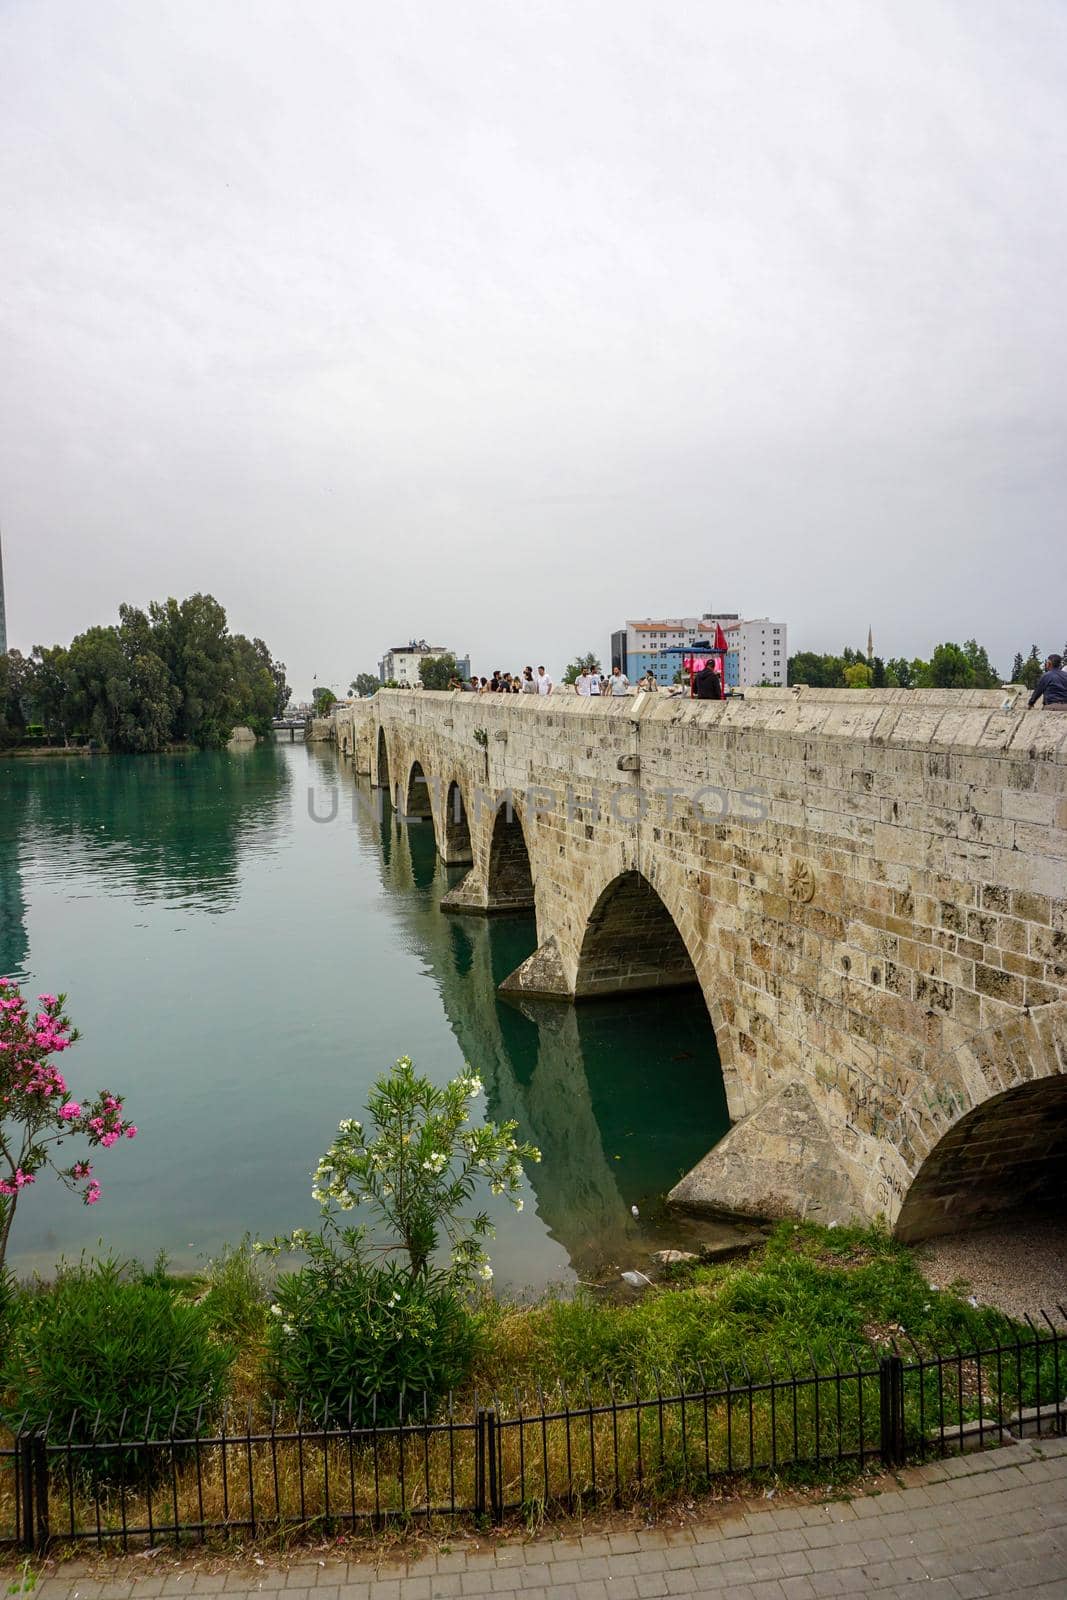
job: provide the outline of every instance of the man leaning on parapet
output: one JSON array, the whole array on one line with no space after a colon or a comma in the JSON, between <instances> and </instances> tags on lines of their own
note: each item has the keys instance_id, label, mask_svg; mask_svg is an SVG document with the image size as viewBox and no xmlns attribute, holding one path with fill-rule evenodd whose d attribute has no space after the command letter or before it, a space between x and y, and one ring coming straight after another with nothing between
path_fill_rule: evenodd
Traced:
<instances>
[{"instance_id":1,"label":"man leaning on parapet","mask_svg":"<svg viewBox=\"0 0 1067 1600\"><path fill-rule=\"evenodd\" d=\"M1047 658L1042 676L1038 679L1027 706L1033 707L1040 698L1044 706L1057 705L1067 705L1067 672L1063 668L1063 661L1061 655L1053 654Z\"/></svg>"}]
</instances>

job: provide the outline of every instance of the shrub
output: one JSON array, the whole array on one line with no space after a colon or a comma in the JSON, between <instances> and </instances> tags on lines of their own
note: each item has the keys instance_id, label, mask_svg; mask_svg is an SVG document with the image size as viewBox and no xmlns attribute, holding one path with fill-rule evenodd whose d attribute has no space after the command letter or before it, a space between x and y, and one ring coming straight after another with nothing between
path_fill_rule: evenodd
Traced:
<instances>
[{"instance_id":1,"label":"shrub","mask_svg":"<svg viewBox=\"0 0 1067 1600\"><path fill-rule=\"evenodd\" d=\"M224 1339L244 1344L263 1334L267 1313L267 1285L259 1260L252 1248L250 1239L247 1234L237 1247L226 1246L218 1257L209 1263L207 1273L209 1287L201 1302L205 1314L216 1333Z\"/></svg>"},{"instance_id":2,"label":"shrub","mask_svg":"<svg viewBox=\"0 0 1067 1600\"><path fill-rule=\"evenodd\" d=\"M233 1352L213 1339L204 1309L182 1297L170 1283L107 1259L62 1267L53 1286L27 1297L5 1360L3 1379L9 1421L37 1429L47 1426L51 1437L82 1443L174 1435L186 1437L195 1431L199 1412L209 1416L221 1401ZM147 1451L125 1450L94 1456L92 1463L100 1477L141 1474L147 1469Z\"/></svg>"},{"instance_id":3,"label":"shrub","mask_svg":"<svg viewBox=\"0 0 1067 1600\"><path fill-rule=\"evenodd\" d=\"M466 1299L476 1278L488 1282L494 1276L482 1243L494 1233L488 1213L464 1210L484 1185L521 1209L522 1160L540 1161L540 1151L515 1139L516 1123L471 1125L471 1104L482 1093L482 1082L468 1070L441 1088L416 1074L410 1058L402 1057L375 1084L367 1103L372 1125L346 1118L317 1166L313 1191L324 1219L317 1234L300 1229L264 1248L304 1250L308 1265L278 1280L270 1334L270 1363L279 1389L321 1417L325 1411L360 1423L396 1421L402 1410L436 1402L466 1377L477 1341L476 1323ZM334 1212L346 1213L363 1207L374 1223L343 1227Z\"/></svg>"},{"instance_id":4,"label":"shrub","mask_svg":"<svg viewBox=\"0 0 1067 1600\"><path fill-rule=\"evenodd\" d=\"M476 1321L447 1277L431 1274L413 1275L398 1264L370 1265L357 1254L324 1249L320 1243L314 1261L278 1279L268 1335L270 1371L279 1390L319 1418L326 1414L360 1425L395 1423L401 1414L433 1407L469 1372L476 1341Z\"/></svg>"}]
</instances>

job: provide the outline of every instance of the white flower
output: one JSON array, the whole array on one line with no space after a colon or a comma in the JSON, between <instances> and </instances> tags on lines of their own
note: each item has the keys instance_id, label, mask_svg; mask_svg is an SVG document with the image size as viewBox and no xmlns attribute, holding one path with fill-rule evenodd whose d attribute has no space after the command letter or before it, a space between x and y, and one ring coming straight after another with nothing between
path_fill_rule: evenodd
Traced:
<instances>
[{"instance_id":1,"label":"white flower","mask_svg":"<svg viewBox=\"0 0 1067 1600\"><path fill-rule=\"evenodd\" d=\"M483 1087L482 1081L476 1076L472 1076L466 1080L465 1088L467 1093L472 1100L482 1093Z\"/></svg>"},{"instance_id":2,"label":"white flower","mask_svg":"<svg viewBox=\"0 0 1067 1600\"><path fill-rule=\"evenodd\" d=\"M291 1242L295 1247L300 1248L307 1244L309 1235L306 1229L298 1228L293 1230L291 1237Z\"/></svg>"},{"instance_id":3,"label":"white flower","mask_svg":"<svg viewBox=\"0 0 1067 1600\"><path fill-rule=\"evenodd\" d=\"M498 1182L493 1182L490 1187L493 1195L499 1195L503 1193L503 1185Z\"/></svg>"},{"instance_id":4,"label":"white flower","mask_svg":"<svg viewBox=\"0 0 1067 1600\"><path fill-rule=\"evenodd\" d=\"M270 1311L272 1315L279 1317L283 1315L282 1309L280 1305L274 1302L270 1307Z\"/></svg>"},{"instance_id":5,"label":"white flower","mask_svg":"<svg viewBox=\"0 0 1067 1600\"><path fill-rule=\"evenodd\" d=\"M522 1198L517 1198L514 1203L517 1212L521 1212L523 1210L524 1202Z\"/></svg>"},{"instance_id":6,"label":"white flower","mask_svg":"<svg viewBox=\"0 0 1067 1600\"><path fill-rule=\"evenodd\" d=\"M400 1297L398 1293L394 1292L388 1302L390 1306L396 1305L400 1303Z\"/></svg>"},{"instance_id":7,"label":"white flower","mask_svg":"<svg viewBox=\"0 0 1067 1600\"><path fill-rule=\"evenodd\" d=\"M284 1335L291 1336L294 1334L295 1330L292 1324L286 1323L282 1323L282 1331Z\"/></svg>"},{"instance_id":8,"label":"white flower","mask_svg":"<svg viewBox=\"0 0 1067 1600\"><path fill-rule=\"evenodd\" d=\"M488 1263L484 1263L479 1270L479 1275L483 1280L488 1281L493 1278L493 1269Z\"/></svg>"},{"instance_id":9,"label":"white flower","mask_svg":"<svg viewBox=\"0 0 1067 1600\"><path fill-rule=\"evenodd\" d=\"M353 1209L355 1203L351 1195L346 1192L338 1197L339 1206L342 1210L347 1211Z\"/></svg>"}]
</instances>

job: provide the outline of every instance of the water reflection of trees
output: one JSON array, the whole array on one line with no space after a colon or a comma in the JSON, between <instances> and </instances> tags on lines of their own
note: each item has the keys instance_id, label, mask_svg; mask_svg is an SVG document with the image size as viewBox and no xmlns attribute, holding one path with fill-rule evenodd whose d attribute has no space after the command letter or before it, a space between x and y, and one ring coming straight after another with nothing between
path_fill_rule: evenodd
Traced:
<instances>
[{"instance_id":1,"label":"water reflection of trees","mask_svg":"<svg viewBox=\"0 0 1067 1600\"><path fill-rule=\"evenodd\" d=\"M138 898L214 913L226 911L237 901L241 849L269 850L288 796L290 773L282 753L269 744L243 751L12 761L4 772L5 812L2 837L12 858L56 864L71 895L79 893L81 884L126 893Z\"/></svg>"},{"instance_id":2,"label":"water reflection of trees","mask_svg":"<svg viewBox=\"0 0 1067 1600\"><path fill-rule=\"evenodd\" d=\"M20 763L10 760L0 763L0 975L22 978L26 973L28 943L20 845L29 799L27 786L13 781L14 770Z\"/></svg>"},{"instance_id":3,"label":"water reflection of trees","mask_svg":"<svg viewBox=\"0 0 1067 1600\"><path fill-rule=\"evenodd\" d=\"M581 1276L632 1248L635 1226L629 1207L636 1202L643 1212L727 1130L728 1118L714 1036L702 997L696 992L620 998L577 1006L499 1000L495 988L535 948L533 917L491 919L444 916L439 901L464 869L444 869L436 857L432 828L428 823L399 824L388 804L375 816L369 788L355 785L344 815L354 814L361 835L378 846L383 887L408 937L417 945L438 985L448 1019L464 1054L486 1083L489 1113L497 1119L514 1118L543 1152L543 1162L529 1173L543 1221Z\"/></svg>"}]
</instances>

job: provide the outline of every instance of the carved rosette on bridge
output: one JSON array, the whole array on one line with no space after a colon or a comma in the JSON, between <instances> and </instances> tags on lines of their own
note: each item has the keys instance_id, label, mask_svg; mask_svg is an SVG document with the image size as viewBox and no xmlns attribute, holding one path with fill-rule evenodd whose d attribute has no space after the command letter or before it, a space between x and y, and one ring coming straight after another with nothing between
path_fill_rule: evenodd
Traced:
<instances>
[{"instance_id":1,"label":"carved rosette on bridge","mask_svg":"<svg viewBox=\"0 0 1067 1600\"><path fill-rule=\"evenodd\" d=\"M800 903L810 902L814 895L816 883L814 871L808 863L794 858L788 870L786 883L789 897Z\"/></svg>"}]
</instances>

